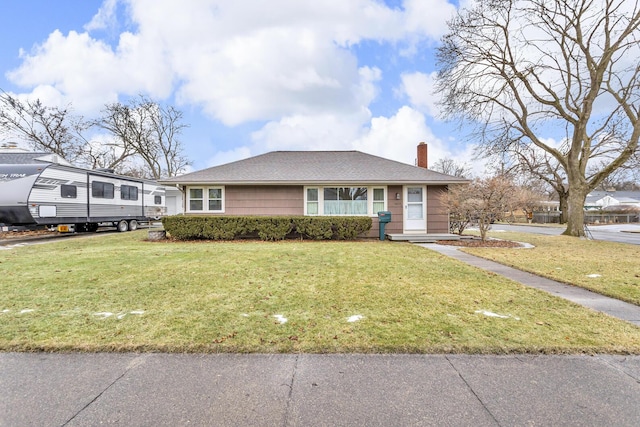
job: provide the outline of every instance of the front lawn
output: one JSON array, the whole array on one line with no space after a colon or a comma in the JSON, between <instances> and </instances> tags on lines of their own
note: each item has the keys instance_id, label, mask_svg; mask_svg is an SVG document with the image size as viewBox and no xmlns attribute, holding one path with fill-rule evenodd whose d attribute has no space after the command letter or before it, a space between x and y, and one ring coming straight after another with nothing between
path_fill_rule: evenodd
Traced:
<instances>
[{"instance_id":1,"label":"front lawn","mask_svg":"<svg viewBox=\"0 0 640 427\"><path fill-rule=\"evenodd\" d=\"M582 287L598 293L635 304L640 306L640 246L610 242L581 239L565 236L551 236L506 232L489 232L491 237L530 243L536 247L532 249L523 249L515 250L479 248L465 249L466 252L558 281Z\"/></svg>"},{"instance_id":2,"label":"front lawn","mask_svg":"<svg viewBox=\"0 0 640 427\"><path fill-rule=\"evenodd\" d=\"M416 245L375 241L353 242L323 242L289 241L276 243L254 242L146 242L147 231L141 231L0 250L0 351L137 351L202 352L296 352L325 353L345 352L490 353L528 352L537 353L615 352L640 354L640 328L468 266Z\"/></svg>"}]
</instances>

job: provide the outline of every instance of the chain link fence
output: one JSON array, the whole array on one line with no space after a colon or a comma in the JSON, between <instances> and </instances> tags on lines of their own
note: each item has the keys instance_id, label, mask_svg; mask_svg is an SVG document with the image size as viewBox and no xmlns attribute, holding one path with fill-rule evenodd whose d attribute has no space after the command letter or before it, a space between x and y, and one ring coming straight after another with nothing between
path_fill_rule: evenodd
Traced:
<instances>
[{"instance_id":1,"label":"chain link fence","mask_svg":"<svg viewBox=\"0 0 640 427\"><path fill-rule=\"evenodd\" d=\"M612 224L635 223L640 223L640 212L622 213L586 212L585 215L585 224ZM556 223L560 223L560 212L550 211L552 212L534 212L532 222L540 224Z\"/></svg>"}]
</instances>

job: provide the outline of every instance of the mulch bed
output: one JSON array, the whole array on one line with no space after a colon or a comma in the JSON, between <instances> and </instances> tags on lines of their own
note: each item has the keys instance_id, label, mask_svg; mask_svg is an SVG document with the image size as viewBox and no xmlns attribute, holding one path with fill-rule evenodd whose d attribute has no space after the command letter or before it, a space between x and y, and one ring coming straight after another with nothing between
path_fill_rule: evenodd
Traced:
<instances>
[{"instance_id":1,"label":"mulch bed","mask_svg":"<svg viewBox=\"0 0 640 427\"><path fill-rule=\"evenodd\" d=\"M520 243L511 241L501 240L489 240L483 241L479 239L462 239L457 241L447 240L438 241L437 243L443 245L466 247L482 247L505 248L510 248L523 247Z\"/></svg>"},{"instance_id":2,"label":"mulch bed","mask_svg":"<svg viewBox=\"0 0 640 427\"><path fill-rule=\"evenodd\" d=\"M0 232L0 240L19 239L30 237L40 237L46 235L51 235L54 233L45 229L40 230L15 231Z\"/></svg>"}]
</instances>

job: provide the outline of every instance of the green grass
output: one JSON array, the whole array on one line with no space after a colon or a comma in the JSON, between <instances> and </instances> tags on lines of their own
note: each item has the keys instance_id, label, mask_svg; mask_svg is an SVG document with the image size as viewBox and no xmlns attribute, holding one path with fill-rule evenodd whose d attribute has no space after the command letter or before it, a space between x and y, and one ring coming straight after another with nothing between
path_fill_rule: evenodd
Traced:
<instances>
[{"instance_id":1,"label":"green grass","mask_svg":"<svg viewBox=\"0 0 640 427\"><path fill-rule=\"evenodd\" d=\"M565 236L546 236L522 233L492 232L489 236L507 240L513 240L532 244L536 248L530 249L466 248L466 252L526 271L559 281L582 287L598 293L635 304L640 306L640 246L582 239Z\"/></svg>"},{"instance_id":2,"label":"green grass","mask_svg":"<svg viewBox=\"0 0 640 427\"><path fill-rule=\"evenodd\" d=\"M331 353L340 352L384 353L395 352L420 353L574 353L581 352L640 353L640 328L474 268L415 245L375 241L353 242L181 242L146 242L146 230L4 250L0 254L0 351L158 351L181 352L289 352ZM482 310L510 317L487 317ZM350 316L363 316L359 321L348 322ZM283 315L288 321L281 324L276 315Z\"/></svg>"}]
</instances>

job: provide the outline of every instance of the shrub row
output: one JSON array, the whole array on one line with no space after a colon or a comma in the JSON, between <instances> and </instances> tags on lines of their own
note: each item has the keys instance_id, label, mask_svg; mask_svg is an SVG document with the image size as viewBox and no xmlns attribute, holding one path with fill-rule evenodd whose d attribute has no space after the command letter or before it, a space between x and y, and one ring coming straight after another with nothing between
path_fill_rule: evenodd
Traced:
<instances>
[{"instance_id":1,"label":"shrub row","mask_svg":"<svg viewBox=\"0 0 640 427\"><path fill-rule=\"evenodd\" d=\"M180 240L231 240L241 238L259 238L263 240L282 240L286 238L297 238L317 240L352 240L372 229L372 220L368 217L315 217L293 216L260 217L254 216L178 216L163 217L162 222L164 228L171 237Z\"/></svg>"}]
</instances>

